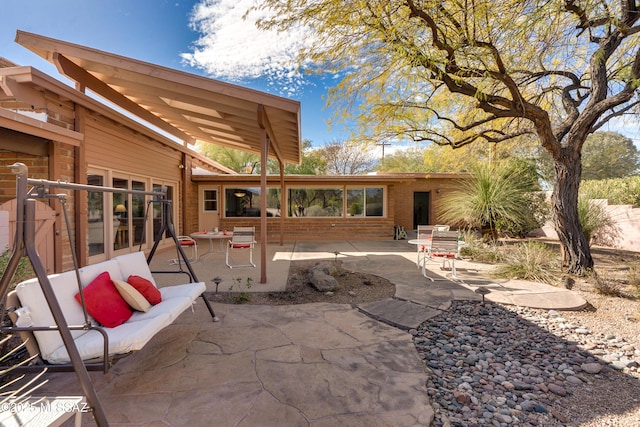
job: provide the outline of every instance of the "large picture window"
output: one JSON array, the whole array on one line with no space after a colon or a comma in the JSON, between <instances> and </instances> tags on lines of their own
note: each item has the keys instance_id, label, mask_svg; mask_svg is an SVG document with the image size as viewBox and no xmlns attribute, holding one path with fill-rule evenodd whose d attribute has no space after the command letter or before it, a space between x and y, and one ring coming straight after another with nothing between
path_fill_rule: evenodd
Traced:
<instances>
[{"instance_id":1,"label":"large picture window","mask_svg":"<svg viewBox=\"0 0 640 427\"><path fill-rule=\"evenodd\" d=\"M225 189L225 217L259 217L261 214L261 204L260 197L261 189L258 187L231 187ZM267 196L266 217L281 217L280 189L272 188L267 188Z\"/></svg>"},{"instance_id":2,"label":"large picture window","mask_svg":"<svg viewBox=\"0 0 640 427\"><path fill-rule=\"evenodd\" d=\"M352 217L381 217L384 213L384 192L382 187L370 187L366 188L347 188L347 216Z\"/></svg>"},{"instance_id":3,"label":"large picture window","mask_svg":"<svg viewBox=\"0 0 640 427\"><path fill-rule=\"evenodd\" d=\"M290 188L288 191L288 213L289 217L339 217L343 216L344 204L344 192L342 188Z\"/></svg>"}]
</instances>

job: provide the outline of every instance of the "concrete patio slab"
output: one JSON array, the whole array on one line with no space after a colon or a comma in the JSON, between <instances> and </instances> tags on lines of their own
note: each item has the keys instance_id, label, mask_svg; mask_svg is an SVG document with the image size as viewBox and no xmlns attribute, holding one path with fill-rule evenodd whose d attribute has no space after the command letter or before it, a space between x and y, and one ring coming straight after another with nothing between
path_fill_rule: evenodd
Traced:
<instances>
[{"instance_id":1,"label":"concrete patio slab","mask_svg":"<svg viewBox=\"0 0 640 427\"><path fill-rule=\"evenodd\" d=\"M215 290L214 277L221 277L220 291L225 291L272 292L285 290L291 261L339 259L346 269L371 273L388 279L397 286L395 298L363 304L358 307L328 303L276 306L212 304L220 321L213 322L202 301L198 300L194 311L185 312L177 321L157 334L144 349L117 362L108 374L92 372L91 377L111 426L205 426L403 426L430 425L434 414L427 397L425 368L416 351L408 331L444 311L456 300L479 300L483 297L474 291L481 287L489 288L488 300L500 303L561 310L581 307L586 303L577 293L541 284L522 281L495 281L488 278L485 265L456 260L459 281L451 281L439 265L429 265L429 275L445 279L431 283L416 265L416 248L405 241L342 242L302 242L266 245L268 283L259 283L260 268L227 269L222 253L192 264L198 279L205 282L209 291ZM75 374L54 373L39 392L45 395L81 395ZM170 261L176 252L164 251L153 257L152 270L176 270ZM177 281L175 274L158 274L155 278L162 287ZM83 425L93 426L90 416L85 415ZM260 260L258 246L254 259Z\"/></svg>"}]
</instances>

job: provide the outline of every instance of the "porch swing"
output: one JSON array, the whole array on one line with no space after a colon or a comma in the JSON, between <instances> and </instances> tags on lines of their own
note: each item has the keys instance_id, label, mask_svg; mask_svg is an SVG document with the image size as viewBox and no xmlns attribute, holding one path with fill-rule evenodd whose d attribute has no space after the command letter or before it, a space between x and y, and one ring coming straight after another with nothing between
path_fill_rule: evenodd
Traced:
<instances>
[{"instance_id":1,"label":"porch swing","mask_svg":"<svg viewBox=\"0 0 640 427\"><path fill-rule=\"evenodd\" d=\"M175 318L194 303L197 297L202 297L214 321L218 319L204 294L206 287L203 282L199 282L176 236L171 217L170 201L166 200L165 192L152 192L29 179L27 166L17 162L9 167L16 176L16 228L13 250L7 266L0 279L0 302L7 301L2 309L8 312L15 326L0 328L5 333L19 333L29 352L41 366L31 365L17 367L13 372L27 372L40 371L44 363L49 371L75 371L88 402L92 408L98 425L108 425L87 370L101 370L106 373L115 360L142 348L158 332L172 323ZM163 205L162 225L154 237L154 244L146 260L141 251L116 257L107 261L81 268L78 265L66 204L66 194L50 194L51 188L150 195L157 198L149 202ZM145 313L137 312L122 324L112 328L95 325L88 312L84 289L98 276L102 275L101 271L109 272L110 277L119 277L125 281L133 274L151 283L162 296L162 300ZM60 200L68 233L74 270L48 276L35 246L35 198ZM157 289L149 265L164 233L173 239L177 251L188 271L183 271L181 262L178 271L165 271L153 273L186 273L189 277L189 283ZM28 257L36 277L18 284L15 291L8 293L9 285L23 256ZM27 191L27 185L34 186Z\"/></svg>"}]
</instances>

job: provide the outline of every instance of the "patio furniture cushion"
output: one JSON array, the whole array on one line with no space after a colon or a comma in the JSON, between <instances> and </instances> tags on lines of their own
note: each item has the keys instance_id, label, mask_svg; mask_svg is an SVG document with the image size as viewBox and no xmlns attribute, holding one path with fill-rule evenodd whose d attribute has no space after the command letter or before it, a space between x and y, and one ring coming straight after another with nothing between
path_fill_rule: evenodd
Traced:
<instances>
[{"instance_id":1,"label":"patio furniture cushion","mask_svg":"<svg viewBox=\"0 0 640 427\"><path fill-rule=\"evenodd\" d=\"M127 321L115 327L102 327L108 338L108 355L124 354L141 349L155 334L178 318L178 316L193 305L206 289L205 282L190 283L164 287L158 291L142 251L119 256L113 259L79 269L78 273L82 285L88 287L94 280L103 282L108 273L110 279L123 281L131 275L138 276L139 280L158 294L160 302L152 306L147 312L139 311L132 312ZM9 296L16 310L29 310L33 326L44 327L56 326L38 279L30 279L17 285L15 290ZM75 270L60 274L54 274L47 276L68 325L83 328L85 315L81 306L75 298L79 288ZM21 336L28 333L32 336L31 341L38 344L27 346L31 355L39 354L44 361L55 364L69 363L70 359L60 334L57 330L21 332ZM105 342L101 333L96 330L79 329L70 331L83 361L103 358ZM126 306L127 310L131 310L112 282L111 287ZM87 316L90 323L95 326L97 322L92 317Z\"/></svg>"},{"instance_id":2,"label":"patio furniture cushion","mask_svg":"<svg viewBox=\"0 0 640 427\"><path fill-rule=\"evenodd\" d=\"M147 299L135 288L131 285L123 281L119 280L113 280L114 285L120 294L128 304L131 308L137 311L146 312L151 308L151 305Z\"/></svg>"},{"instance_id":3,"label":"patio furniture cushion","mask_svg":"<svg viewBox=\"0 0 640 427\"><path fill-rule=\"evenodd\" d=\"M128 276L127 283L129 284L144 296L151 305L156 305L162 301L162 297L161 293L153 283L143 277L135 275Z\"/></svg>"},{"instance_id":4,"label":"patio furniture cushion","mask_svg":"<svg viewBox=\"0 0 640 427\"><path fill-rule=\"evenodd\" d=\"M114 328L105 328L103 329L107 334L109 342L109 354L124 354L141 349L154 335L171 323L169 313L163 313L154 317L139 321L129 321ZM80 337L74 340L77 348L84 361L101 357L103 353L103 342L102 335L97 331L91 330ZM70 359L66 347L63 345L57 348L47 359L50 363L67 363Z\"/></svg>"},{"instance_id":5,"label":"patio furniture cushion","mask_svg":"<svg viewBox=\"0 0 640 427\"><path fill-rule=\"evenodd\" d=\"M190 283L178 285L174 285L161 288L160 291L162 298L163 302L169 299L173 299L178 297L185 296L189 298L194 302L206 289L206 285L202 282L197 282L195 283Z\"/></svg>"},{"instance_id":6,"label":"patio furniture cushion","mask_svg":"<svg viewBox=\"0 0 640 427\"><path fill-rule=\"evenodd\" d=\"M94 279L90 284L83 288L84 299L87 311L91 316L103 326L112 328L126 322L133 314L131 309L125 300L120 294L114 285L108 272L103 272ZM81 304L80 294L78 292L74 298Z\"/></svg>"},{"instance_id":7,"label":"patio furniture cushion","mask_svg":"<svg viewBox=\"0 0 640 427\"><path fill-rule=\"evenodd\" d=\"M77 279L74 270L59 274L53 274L48 277L62 311L67 324L71 326L80 326L84 324L84 313L81 307L73 297L78 291ZM55 321L50 310L46 309L48 305L37 278L33 278L22 282L17 285L15 290L22 307L27 309L32 320L33 326L48 326L55 325ZM41 356L45 359L62 344L60 333L56 330L51 331L34 331L33 334L38 344ZM72 330L71 335L76 339L86 333L86 330ZM89 321L95 321L89 317Z\"/></svg>"},{"instance_id":8,"label":"patio furniture cushion","mask_svg":"<svg viewBox=\"0 0 640 427\"><path fill-rule=\"evenodd\" d=\"M159 304L151 306L150 310L146 312L141 312L135 311L127 323L145 321L159 316L162 317L166 314L168 314L170 322L174 321L181 313L192 306L193 302L191 298L184 296L177 296L173 298L164 300Z\"/></svg>"},{"instance_id":9,"label":"patio furniture cushion","mask_svg":"<svg viewBox=\"0 0 640 427\"><path fill-rule=\"evenodd\" d=\"M112 261L115 261L119 266L121 273L121 277L125 279L132 275L141 277L148 280L154 287L159 288L147 264L146 258L143 252L138 251L113 258Z\"/></svg>"}]
</instances>

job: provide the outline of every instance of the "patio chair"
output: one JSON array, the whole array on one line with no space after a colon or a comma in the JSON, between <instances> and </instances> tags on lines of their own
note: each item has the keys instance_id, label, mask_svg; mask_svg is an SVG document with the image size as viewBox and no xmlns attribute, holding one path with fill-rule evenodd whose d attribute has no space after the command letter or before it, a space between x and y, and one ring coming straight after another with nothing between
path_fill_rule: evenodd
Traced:
<instances>
[{"instance_id":1,"label":"patio chair","mask_svg":"<svg viewBox=\"0 0 640 427\"><path fill-rule=\"evenodd\" d=\"M183 249L186 248L191 248L192 250L192 257L187 259L191 262L196 262L198 258L197 247L197 242L192 238L188 236L177 236L177 238L178 242Z\"/></svg>"},{"instance_id":2,"label":"patio chair","mask_svg":"<svg viewBox=\"0 0 640 427\"><path fill-rule=\"evenodd\" d=\"M445 269L449 263L451 270L451 276L454 280L457 279L455 264L455 260L458 256L459 251L458 247L459 243L458 238L458 231L441 230L435 229L432 231L430 245L425 254L423 261L423 275L432 281L436 280L435 278L431 277L426 274L426 263L430 260L442 259L442 264L441 268Z\"/></svg>"},{"instance_id":3,"label":"patio chair","mask_svg":"<svg viewBox=\"0 0 640 427\"><path fill-rule=\"evenodd\" d=\"M246 267L256 267L252 256L255 243L255 227L234 227L232 238L229 240L226 251L226 264L229 268ZM236 251L248 250L249 254L249 264L233 264L229 261L234 259L229 253Z\"/></svg>"},{"instance_id":4,"label":"patio chair","mask_svg":"<svg viewBox=\"0 0 640 427\"><path fill-rule=\"evenodd\" d=\"M421 259L426 256L426 252L430 245L432 233L436 226L430 225L417 225L417 238L421 243L416 245L417 251L417 258L416 263L417 267L421 267Z\"/></svg>"}]
</instances>

